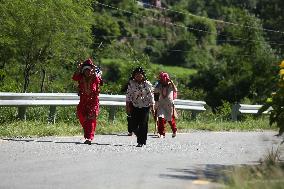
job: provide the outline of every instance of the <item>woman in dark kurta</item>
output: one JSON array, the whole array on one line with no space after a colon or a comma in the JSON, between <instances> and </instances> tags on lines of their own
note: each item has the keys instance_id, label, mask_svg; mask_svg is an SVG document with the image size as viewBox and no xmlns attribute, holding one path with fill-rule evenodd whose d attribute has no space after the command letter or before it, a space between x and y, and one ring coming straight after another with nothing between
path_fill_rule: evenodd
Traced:
<instances>
[{"instance_id":1,"label":"woman in dark kurta","mask_svg":"<svg viewBox=\"0 0 284 189\"><path fill-rule=\"evenodd\" d=\"M100 76L96 75L95 70L95 66L90 58L83 63L83 64L79 66L77 72L75 72L73 76L73 80L77 81L79 85L78 87L79 89L79 93L80 99L79 103L77 107L77 115L82 126L84 131L84 138L87 140L83 143L91 145L91 141L93 140L96 127L96 120L99 113L99 98L98 98L100 90L99 87L101 83L101 79Z\"/></svg>"},{"instance_id":2,"label":"woman in dark kurta","mask_svg":"<svg viewBox=\"0 0 284 189\"><path fill-rule=\"evenodd\" d=\"M150 109L153 115L154 111L154 100L153 89L152 85L147 79L144 70L140 67L139 67L134 70L132 74L132 78L129 82L129 83L126 94L126 110L128 115L131 115L132 123L132 127L137 137L137 147L141 147L146 144L148 128L149 112Z\"/></svg>"}]
</instances>

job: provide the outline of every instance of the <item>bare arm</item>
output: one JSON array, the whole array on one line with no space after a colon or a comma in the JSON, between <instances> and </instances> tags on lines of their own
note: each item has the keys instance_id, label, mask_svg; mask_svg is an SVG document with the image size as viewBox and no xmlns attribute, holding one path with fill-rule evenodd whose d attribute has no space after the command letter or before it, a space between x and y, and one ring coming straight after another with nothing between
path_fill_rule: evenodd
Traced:
<instances>
[{"instance_id":1,"label":"bare arm","mask_svg":"<svg viewBox=\"0 0 284 189\"><path fill-rule=\"evenodd\" d=\"M174 81L170 80L170 84L172 85L174 92L177 92L177 88L173 82Z\"/></svg>"},{"instance_id":2,"label":"bare arm","mask_svg":"<svg viewBox=\"0 0 284 189\"><path fill-rule=\"evenodd\" d=\"M131 114L132 108L132 103L130 101L126 101L126 112L129 116Z\"/></svg>"},{"instance_id":3,"label":"bare arm","mask_svg":"<svg viewBox=\"0 0 284 189\"><path fill-rule=\"evenodd\" d=\"M81 73L82 62L78 64L77 67L77 68L73 75L72 79L76 81L78 81L82 78Z\"/></svg>"}]
</instances>

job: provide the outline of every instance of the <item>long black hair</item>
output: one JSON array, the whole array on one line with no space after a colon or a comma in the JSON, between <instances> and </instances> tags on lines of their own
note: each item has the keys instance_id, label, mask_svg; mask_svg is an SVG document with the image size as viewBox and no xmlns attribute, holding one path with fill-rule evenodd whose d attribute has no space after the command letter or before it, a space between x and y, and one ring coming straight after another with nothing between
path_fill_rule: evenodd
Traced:
<instances>
[{"instance_id":1,"label":"long black hair","mask_svg":"<svg viewBox=\"0 0 284 189\"><path fill-rule=\"evenodd\" d=\"M135 74L140 73L142 74L145 80L147 80L147 78L145 72L142 67L138 67L136 68L132 71L132 72L131 76L126 84L122 87L121 92L126 92L129 84L130 80L134 80Z\"/></svg>"},{"instance_id":2,"label":"long black hair","mask_svg":"<svg viewBox=\"0 0 284 189\"><path fill-rule=\"evenodd\" d=\"M137 73L139 73L143 75L145 80L147 80L146 74L143 68L142 67L138 67L134 69L131 76L131 79L135 79L134 78Z\"/></svg>"}]
</instances>

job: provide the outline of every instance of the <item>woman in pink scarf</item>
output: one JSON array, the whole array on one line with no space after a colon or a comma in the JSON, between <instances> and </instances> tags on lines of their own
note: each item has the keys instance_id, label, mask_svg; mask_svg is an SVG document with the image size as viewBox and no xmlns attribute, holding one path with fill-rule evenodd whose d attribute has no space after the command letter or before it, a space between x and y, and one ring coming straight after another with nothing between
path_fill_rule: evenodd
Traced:
<instances>
[{"instance_id":1,"label":"woman in pink scarf","mask_svg":"<svg viewBox=\"0 0 284 189\"><path fill-rule=\"evenodd\" d=\"M166 130L165 127L166 121L170 124L172 131L172 137L176 137L177 128L176 125L175 119L176 111L174 107L174 99L176 99L177 95L177 89L175 85L172 81L167 73L163 72L162 71L159 75L159 82L156 86L154 91L155 103L156 116L158 119L158 129L159 137L164 138Z\"/></svg>"},{"instance_id":2,"label":"woman in pink scarf","mask_svg":"<svg viewBox=\"0 0 284 189\"><path fill-rule=\"evenodd\" d=\"M96 119L99 113L99 100L98 96L99 96L101 80L100 76L97 76L95 72L95 66L90 58L78 66L78 70L74 74L72 79L78 82L79 86L78 85L79 91L80 101L77 107L77 115L82 126L84 131L84 138L87 140L83 143L91 145L91 141L93 140L96 127Z\"/></svg>"}]
</instances>

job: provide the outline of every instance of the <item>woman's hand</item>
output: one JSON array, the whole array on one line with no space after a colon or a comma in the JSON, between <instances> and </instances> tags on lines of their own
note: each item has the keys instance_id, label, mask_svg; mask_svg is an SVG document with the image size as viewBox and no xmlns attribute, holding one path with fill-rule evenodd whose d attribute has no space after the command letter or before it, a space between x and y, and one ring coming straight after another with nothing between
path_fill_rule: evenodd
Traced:
<instances>
[{"instance_id":1,"label":"woman's hand","mask_svg":"<svg viewBox=\"0 0 284 189\"><path fill-rule=\"evenodd\" d=\"M150 106L150 110L151 112L153 117L155 117L155 112L154 105L152 105Z\"/></svg>"},{"instance_id":2,"label":"woman's hand","mask_svg":"<svg viewBox=\"0 0 284 189\"><path fill-rule=\"evenodd\" d=\"M77 73L81 73L81 69L82 69L83 62L80 62L77 66L76 74Z\"/></svg>"},{"instance_id":3,"label":"woman's hand","mask_svg":"<svg viewBox=\"0 0 284 189\"><path fill-rule=\"evenodd\" d=\"M95 69L93 67L90 72L91 74L91 76L95 77L96 76Z\"/></svg>"},{"instance_id":4,"label":"woman's hand","mask_svg":"<svg viewBox=\"0 0 284 189\"><path fill-rule=\"evenodd\" d=\"M96 115L94 114L90 115L89 116L88 114L87 119L90 120L96 119Z\"/></svg>"},{"instance_id":5,"label":"woman's hand","mask_svg":"<svg viewBox=\"0 0 284 189\"><path fill-rule=\"evenodd\" d=\"M83 64L83 62L80 62L77 66L78 69L81 69Z\"/></svg>"},{"instance_id":6,"label":"woman's hand","mask_svg":"<svg viewBox=\"0 0 284 189\"><path fill-rule=\"evenodd\" d=\"M131 103L132 102L126 102L126 111L127 115L130 115L132 110Z\"/></svg>"},{"instance_id":7,"label":"woman's hand","mask_svg":"<svg viewBox=\"0 0 284 189\"><path fill-rule=\"evenodd\" d=\"M177 88L171 79L170 81L169 81L172 86L173 87L175 92L177 91Z\"/></svg>"}]
</instances>

